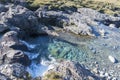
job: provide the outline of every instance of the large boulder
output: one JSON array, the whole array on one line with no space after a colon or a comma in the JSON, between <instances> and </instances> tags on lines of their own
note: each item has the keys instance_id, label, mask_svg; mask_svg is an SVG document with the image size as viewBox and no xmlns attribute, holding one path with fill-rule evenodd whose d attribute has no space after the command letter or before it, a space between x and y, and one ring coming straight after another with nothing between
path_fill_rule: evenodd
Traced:
<instances>
[{"instance_id":1,"label":"large boulder","mask_svg":"<svg viewBox=\"0 0 120 80\"><path fill-rule=\"evenodd\" d=\"M13 49L27 51L28 50L27 46L23 43L21 42L18 36L19 36L18 32L14 31L10 31L6 33L5 33L2 38L0 42L2 49L5 49L6 52L8 48L12 48Z\"/></svg>"},{"instance_id":2,"label":"large boulder","mask_svg":"<svg viewBox=\"0 0 120 80\"><path fill-rule=\"evenodd\" d=\"M68 31L75 33L75 34L84 35L97 36L101 34L98 29L100 29L99 25L102 23L103 24L107 26L111 25L109 24L114 24L116 28L117 27L118 28L120 24L120 17L116 17L100 13L94 10L87 8L80 8L75 11L72 12L72 9L71 12L71 13L66 12L66 10L64 11L65 10L59 11L61 10L56 11L54 10L50 10L39 8L36 12L37 16L38 15L40 22L41 22L48 26L48 25L53 26L55 26L63 28Z\"/></svg>"},{"instance_id":3,"label":"large boulder","mask_svg":"<svg viewBox=\"0 0 120 80\"><path fill-rule=\"evenodd\" d=\"M31 62L26 54L25 55L23 51L27 51L28 49L26 45L20 41L18 37L18 33L15 31L11 31L9 32L8 32L5 34L3 36L0 43L0 64L5 63L16 63L17 62L22 64L26 66L30 65L30 61Z\"/></svg>"},{"instance_id":4,"label":"large boulder","mask_svg":"<svg viewBox=\"0 0 120 80\"><path fill-rule=\"evenodd\" d=\"M7 5L0 6L0 28L4 30L1 30L0 32L1 32L8 28L10 29L12 27L17 27L21 29L19 30L22 30L29 34L36 34L38 28L37 25L38 27L38 22L37 18L34 13L35 12L33 12L26 8L22 6L18 5L9 4ZM2 9L5 8L5 10Z\"/></svg>"},{"instance_id":5,"label":"large boulder","mask_svg":"<svg viewBox=\"0 0 120 80\"><path fill-rule=\"evenodd\" d=\"M30 65L31 61L29 59L27 55L25 55L23 51L17 50L10 50L2 54L1 55L0 57L2 65L4 63L9 63L7 64L11 63L9 64L14 63L19 63L25 66L26 66Z\"/></svg>"}]
</instances>

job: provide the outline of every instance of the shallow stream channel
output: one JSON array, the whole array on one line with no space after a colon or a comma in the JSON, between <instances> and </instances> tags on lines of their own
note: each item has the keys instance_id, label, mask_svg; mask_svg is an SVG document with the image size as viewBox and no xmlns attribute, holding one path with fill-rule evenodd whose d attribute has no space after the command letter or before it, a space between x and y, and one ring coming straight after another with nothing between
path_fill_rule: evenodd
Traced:
<instances>
[{"instance_id":1,"label":"shallow stream channel","mask_svg":"<svg viewBox=\"0 0 120 80\"><path fill-rule=\"evenodd\" d=\"M46 36L38 36L40 37L31 38L25 41L29 44L27 44L31 49L31 53L26 53L30 58L32 60L32 64L27 68L27 70L33 77L43 76L45 72L46 71L53 67L53 65L51 65L56 63L56 60L60 60L62 59L80 62L80 64L86 65L84 66L89 69L99 68L99 70L104 70L106 71L110 69L108 68L117 64L112 64L108 58L109 55L115 56L113 57L117 58L117 61L119 61L120 59L119 49L120 47L117 47L116 49L111 45L112 43L105 42L106 40L106 38L101 39L88 37L84 37L79 36L69 33L62 33L58 36L60 37Z\"/></svg>"}]
</instances>

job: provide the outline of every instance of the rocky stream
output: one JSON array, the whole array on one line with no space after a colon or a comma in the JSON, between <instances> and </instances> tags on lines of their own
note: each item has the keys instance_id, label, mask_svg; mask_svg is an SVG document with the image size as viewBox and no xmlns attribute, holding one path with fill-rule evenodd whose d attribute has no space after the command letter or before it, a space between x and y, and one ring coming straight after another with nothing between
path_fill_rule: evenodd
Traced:
<instances>
[{"instance_id":1,"label":"rocky stream","mask_svg":"<svg viewBox=\"0 0 120 80\"><path fill-rule=\"evenodd\" d=\"M0 80L120 80L120 35L119 37L120 31L120 17L116 17L98 12L89 8L78 8L78 9L73 7L69 8L65 8L62 10L50 10L46 7L41 7L34 11L29 9L24 6L17 4L17 5L9 3L5 4L0 3Z\"/></svg>"}]
</instances>

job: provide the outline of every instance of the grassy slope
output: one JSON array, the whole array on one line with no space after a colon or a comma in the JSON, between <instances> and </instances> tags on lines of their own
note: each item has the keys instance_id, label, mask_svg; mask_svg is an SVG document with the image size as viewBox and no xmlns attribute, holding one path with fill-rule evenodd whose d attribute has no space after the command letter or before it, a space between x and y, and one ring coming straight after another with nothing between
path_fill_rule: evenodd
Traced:
<instances>
[{"instance_id":1,"label":"grassy slope","mask_svg":"<svg viewBox=\"0 0 120 80\"><path fill-rule=\"evenodd\" d=\"M31 2L31 6L34 7L36 7L44 5L49 5L50 10L52 8L58 8L59 9L64 6L70 6L81 7L85 7L94 9L99 11L105 13L113 15L116 14L120 14L120 0L29 0L27 1Z\"/></svg>"}]
</instances>

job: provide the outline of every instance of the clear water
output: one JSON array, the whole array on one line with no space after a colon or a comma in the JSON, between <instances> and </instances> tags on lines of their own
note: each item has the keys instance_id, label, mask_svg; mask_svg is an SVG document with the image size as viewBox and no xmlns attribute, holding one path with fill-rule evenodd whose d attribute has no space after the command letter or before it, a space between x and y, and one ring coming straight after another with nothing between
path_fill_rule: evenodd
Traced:
<instances>
[{"instance_id":1,"label":"clear water","mask_svg":"<svg viewBox=\"0 0 120 80\"><path fill-rule=\"evenodd\" d=\"M29 43L23 42L29 47L31 47L32 46L31 53L26 53L32 61L32 63L27 69L27 71L31 74L33 78L36 77L41 76L48 70L54 67L50 67L55 63L55 58L58 59L65 59L73 61L78 61L82 63L82 62L84 63L89 60L91 56L90 52L85 45L79 45L68 42L64 40L53 37L47 36L40 36L42 37L32 38L28 39L27 42ZM36 45L34 47L33 49L33 45ZM48 57L51 55L53 57ZM44 61L44 64L41 62ZM30 45L31 43L32 45ZM49 64L51 65L48 65Z\"/></svg>"},{"instance_id":2,"label":"clear water","mask_svg":"<svg viewBox=\"0 0 120 80\"><path fill-rule=\"evenodd\" d=\"M92 54L90 54L91 52L88 48L88 47L82 44L83 45L79 45L68 42L61 39L59 39L52 37L48 36L44 36L42 37L35 38L31 39L33 38L29 39L28 43L29 42L31 44L32 44L36 45L35 49L31 50L32 53L39 53L39 55L36 59L39 61L41 60L41 56L43 58L49 59L48 56L51 55L55 58L58 59L65 59L74 61L85 62L91 58L92 56Z\"/></svg>"},{"instance_id":3,"label":"clear water","mask_svg":"<svg viewBox=\"0 0 120 80\"><path fill-rule=\"evenodd\" d=\"M119 62L120 60L120 45L119 47L120 42L118 41L114 41L117 39L113 38L93 38L95 39L80 37L81 36L77 36L70 34L64 34L66 33L62 34L62 38L61 36L57 37L46 36L42 36L35 38L30 38L27 42L33 45L36 45L35 48L31 49L31 53L33 53L33 55L37 55L36 57L32 58L31 59L37 63L41 63L41 62L44 58L45 62L47 60L51 61L51 58L49 58L49 54L50 55L56 59L64 59L74 61L80 62L80 64L83 64L90 69L92 69L96 68L96 63L99 64L100 67L98 68L101 70L105 69L109 71L109 67L110 68L115 65L118 65L116 64L112 64L108 58L109 55L111 55L115 57ZM36 73L34 72L36 65L32 65L30 68L33 72L33 74L39 74L38 73L42 74L40 72ZM113 45L117 46L117 49L115 49ZM36 66L39 68L40 68L40 66ZM119 74L117 70L116 72ZM39 69L36 68L38 71ZM44 72L46 70L45 68ZM40 75L36 75L38 76Z\"/></svg>"}]
</instances>

